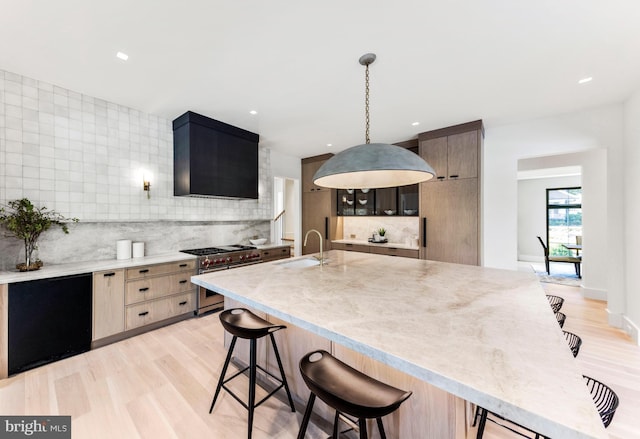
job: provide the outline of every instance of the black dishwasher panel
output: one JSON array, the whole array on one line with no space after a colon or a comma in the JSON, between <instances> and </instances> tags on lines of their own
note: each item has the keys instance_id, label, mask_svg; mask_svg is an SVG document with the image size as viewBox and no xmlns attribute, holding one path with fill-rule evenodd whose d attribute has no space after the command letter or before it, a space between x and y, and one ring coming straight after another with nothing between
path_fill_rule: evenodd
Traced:
<instances>
[{"instance_id":1,"label":"black dishwasher panel","mask_svg":"<svg viewBox=\"0 0 640 439\"><path fill-rule=\"evenodd\" d=\"M8 371L9 375L24 371L86 351L90 349L92 330L92 276L90 273L9 284L8 313Z\"/></svg>"}]
</instances>

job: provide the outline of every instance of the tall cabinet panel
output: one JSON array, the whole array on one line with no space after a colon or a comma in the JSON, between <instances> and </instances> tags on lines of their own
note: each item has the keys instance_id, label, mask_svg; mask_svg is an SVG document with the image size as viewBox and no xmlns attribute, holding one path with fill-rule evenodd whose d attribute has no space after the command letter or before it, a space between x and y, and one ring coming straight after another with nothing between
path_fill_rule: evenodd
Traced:
<instances>
[{"instance_id":1,"label":"tall cabinet panel","mask_svg":"<svg viewBox=\"0 0 640 439\"><path fill-rule=\"evenodd\" d=\"M336 191L322 187L313 184L313 177L315 173L324 162L334 155L332 154L326 154L302 159L301 169L302 187L302 238L311 229L317 230L323 236L323 249L328 251L331 247L331 241L336 232ZM314 232L308 239L307 246L302 246L302 254L318 253L320 249L318 237Z\"/></svg>"},{"instance_id":2,"label":"tall cabinet panel","mask_svg":"<svg viewBox=\"0 0 640 439\"><path fill-rule=\"evenodd\" d=\"M420 154L436 170L436 177L420 185L420 218L421 238L420 257L424 259L481 266L481 210L480 199L481 169L480 162L483 138L483 129L482 120L468 123L419 134Z\"/></svg>"}]
</instances>

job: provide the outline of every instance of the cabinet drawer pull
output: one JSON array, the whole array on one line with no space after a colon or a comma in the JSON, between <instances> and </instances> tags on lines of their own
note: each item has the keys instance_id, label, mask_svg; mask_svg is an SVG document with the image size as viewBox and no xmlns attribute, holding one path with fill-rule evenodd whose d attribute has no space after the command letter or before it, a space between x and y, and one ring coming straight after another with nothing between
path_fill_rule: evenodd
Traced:
<instances>
[{"instance_id":1,"label":"cabinet drawer pull","mask_svg":"<svg viewBox=\"0 0 640 439\"><path fill-rule=\"evenodd\" d=\"M145 288L141 288L140 287L139 292L144 292L149 290L149 287L143 287Z\"/></svg>"},{"instance_id":2,"label":"cabinet drawer pull","mask_svg":"<svg viewBox=\"0 0 640 439\"><path fill-rule=\"evenodd\" d=\"M188 282L187 280L180 280L179 282L180 284L184 284Z\"/></svg>"},{"instance_id":3,"label":"cabinet drawer pull","mask_svg":"<svg viewBox=\"0 0 640 439\"><path fill-rule=\"evenodd\" d=\"M397 248L389 247L388 246L388 250L391 251L395 251L399 250Z\"/></svg>"},{"instance_id":4,"label":"cabinet drawer pull","mask_svg":"<svg viewBox=\"0 0 640 439\"><path fill-rule=\"evenodd\" d=\"M445 176L438 176L437 179L440 180L444 180L445 178Z\"/></svg>"},{"instance_id":5,"label":"cabinet drawer pull","mask_svg":"<svg viewBox=\"0 0 640 439\"><path fill-rule=\"evenodd\" d=\"M144 270L139 270L139 273L143 274L144 273L148 273L149 271L149 269L142 269Z\"/></svg>"},{"instance_id":6,"label":"cabinet drawer pull","mask_svg":"<svg viewBox=\"0 0 640 439\"><path fill-rule=\"evenodd\" d=\"M181 306L186 305L188 302L189 301L183 301L178 304Z\"/></svg>"},{"instance_id":7,"label":"cabinet drawer pull","mask_svg":"<svg viewBox=\"0 0 640 439\"><path fill-rule=\"evenodd\" d=\"M184 268L182 267L186 267L189 265L185 263L186 264L180 264L179 267Z\"/></svg>"},{"instance_id":8,"label":"cabinet drawer pull","mask_svg":"<svg viewBox=\"0 0 640 439\"><path fill-rule=\"evenodd\" d=\"M353 246L353 244L348 243L344 244L348 247Z\"/></svg>"},{"instance_id":9,"label":"cabinet drawer pull","mask_svg":"<svg viewBox=\"0 0 640 439\"><path fill-rule=\"evenodd\" d=\"M457 178L460 176L456 174L457 175L450 175L450 178Z\"/></svg>"},{"instance_id":10,"label":"cabinet drawer pull","mask_svg":"<svg viewBox=\"0 0 640 439\"><path fill-rule=\"evenodd\" d=\"M263 252L263 256L267 256L271 253L268 252Z\"/></svg>"},{"instance_id":11,"label":"cabinet drawer pull","mask_svg":"<svg viewBox=\"0 0 640 439\"><path fill-rule=\"evenodd\" d=\"M111 273L106 273L105 272L104 277L108 277L115 276L116 273L114 272L109 272Z\"/></svg>"},{"instance_id":12,"label":"cabinet drawer pull","mask_svg":"<svg viewBox=\"0 0 640 439\"><path fill-rule=\"evenodd\" d=\"M149 312L147 311L145 311L138 314L138 315L142 317L143 316L145 316L149 314Z\"/></svg>"}]
</instances>

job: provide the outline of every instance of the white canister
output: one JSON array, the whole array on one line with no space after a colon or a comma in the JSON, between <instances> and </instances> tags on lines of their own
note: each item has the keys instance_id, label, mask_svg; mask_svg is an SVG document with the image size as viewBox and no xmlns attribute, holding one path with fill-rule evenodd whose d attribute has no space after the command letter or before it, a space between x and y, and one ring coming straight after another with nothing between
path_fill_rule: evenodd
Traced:
<instances>
[{"instance_id":1,"label":"white canister","mask_svg":"<svg viewBox=\"0 0 640 439\"><path fill-rule=\"evenodd\" d=\"M133 250L133 258L137 258L144 257L144 242L133 242L132 246Z\"/></svg>"},{"instance_id":2,"label":"white canister","mask_svg":"<svg viewBox=\"0 0 640 439\"><path fill-rule=\"evenodd\" d=\"M116 246L117 259L131 259L132 244L132 240L118 240Z\"/></svg>"}]
</instances>

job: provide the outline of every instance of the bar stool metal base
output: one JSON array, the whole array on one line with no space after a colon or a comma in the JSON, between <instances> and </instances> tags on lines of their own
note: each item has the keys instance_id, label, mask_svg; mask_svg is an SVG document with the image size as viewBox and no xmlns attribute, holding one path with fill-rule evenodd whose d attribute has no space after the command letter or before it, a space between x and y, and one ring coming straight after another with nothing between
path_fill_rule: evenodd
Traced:
<instances>
[{"instance_id":1,"label":"bar stool metal base","mask_svg":"<svg viewBox=\"0 0 640 439\"><path fill-rule=\"evenodd\" d=\"M278 350L273 331L283 328L274 326L269 329L265 328L264 334L249 338L250 346L250 358L249 365L243 369L237 372L230 377L226 378L227 370L231 360L238 336L234 334L225 361L210 408L209 413L213 413L212 412L221 390L223 389L228 393L246 409L248 410L248 439L251 439L255 408L259 406L272 396L279 390L284 387L292 412L295 412L295 408L290 390L286 380L284 370ZM277 377L257 364L257 339L269 334L281 376ZM257 403L255 402L256 396L257 369L259 369L280 383L279 385ZM246 403L230 389L225 385L229 382L247 371L249 369L249 395ZM243 311L250 313L247 309ZM258 319L257 316L252 316Z\"/></svg>"}]
</instances>

